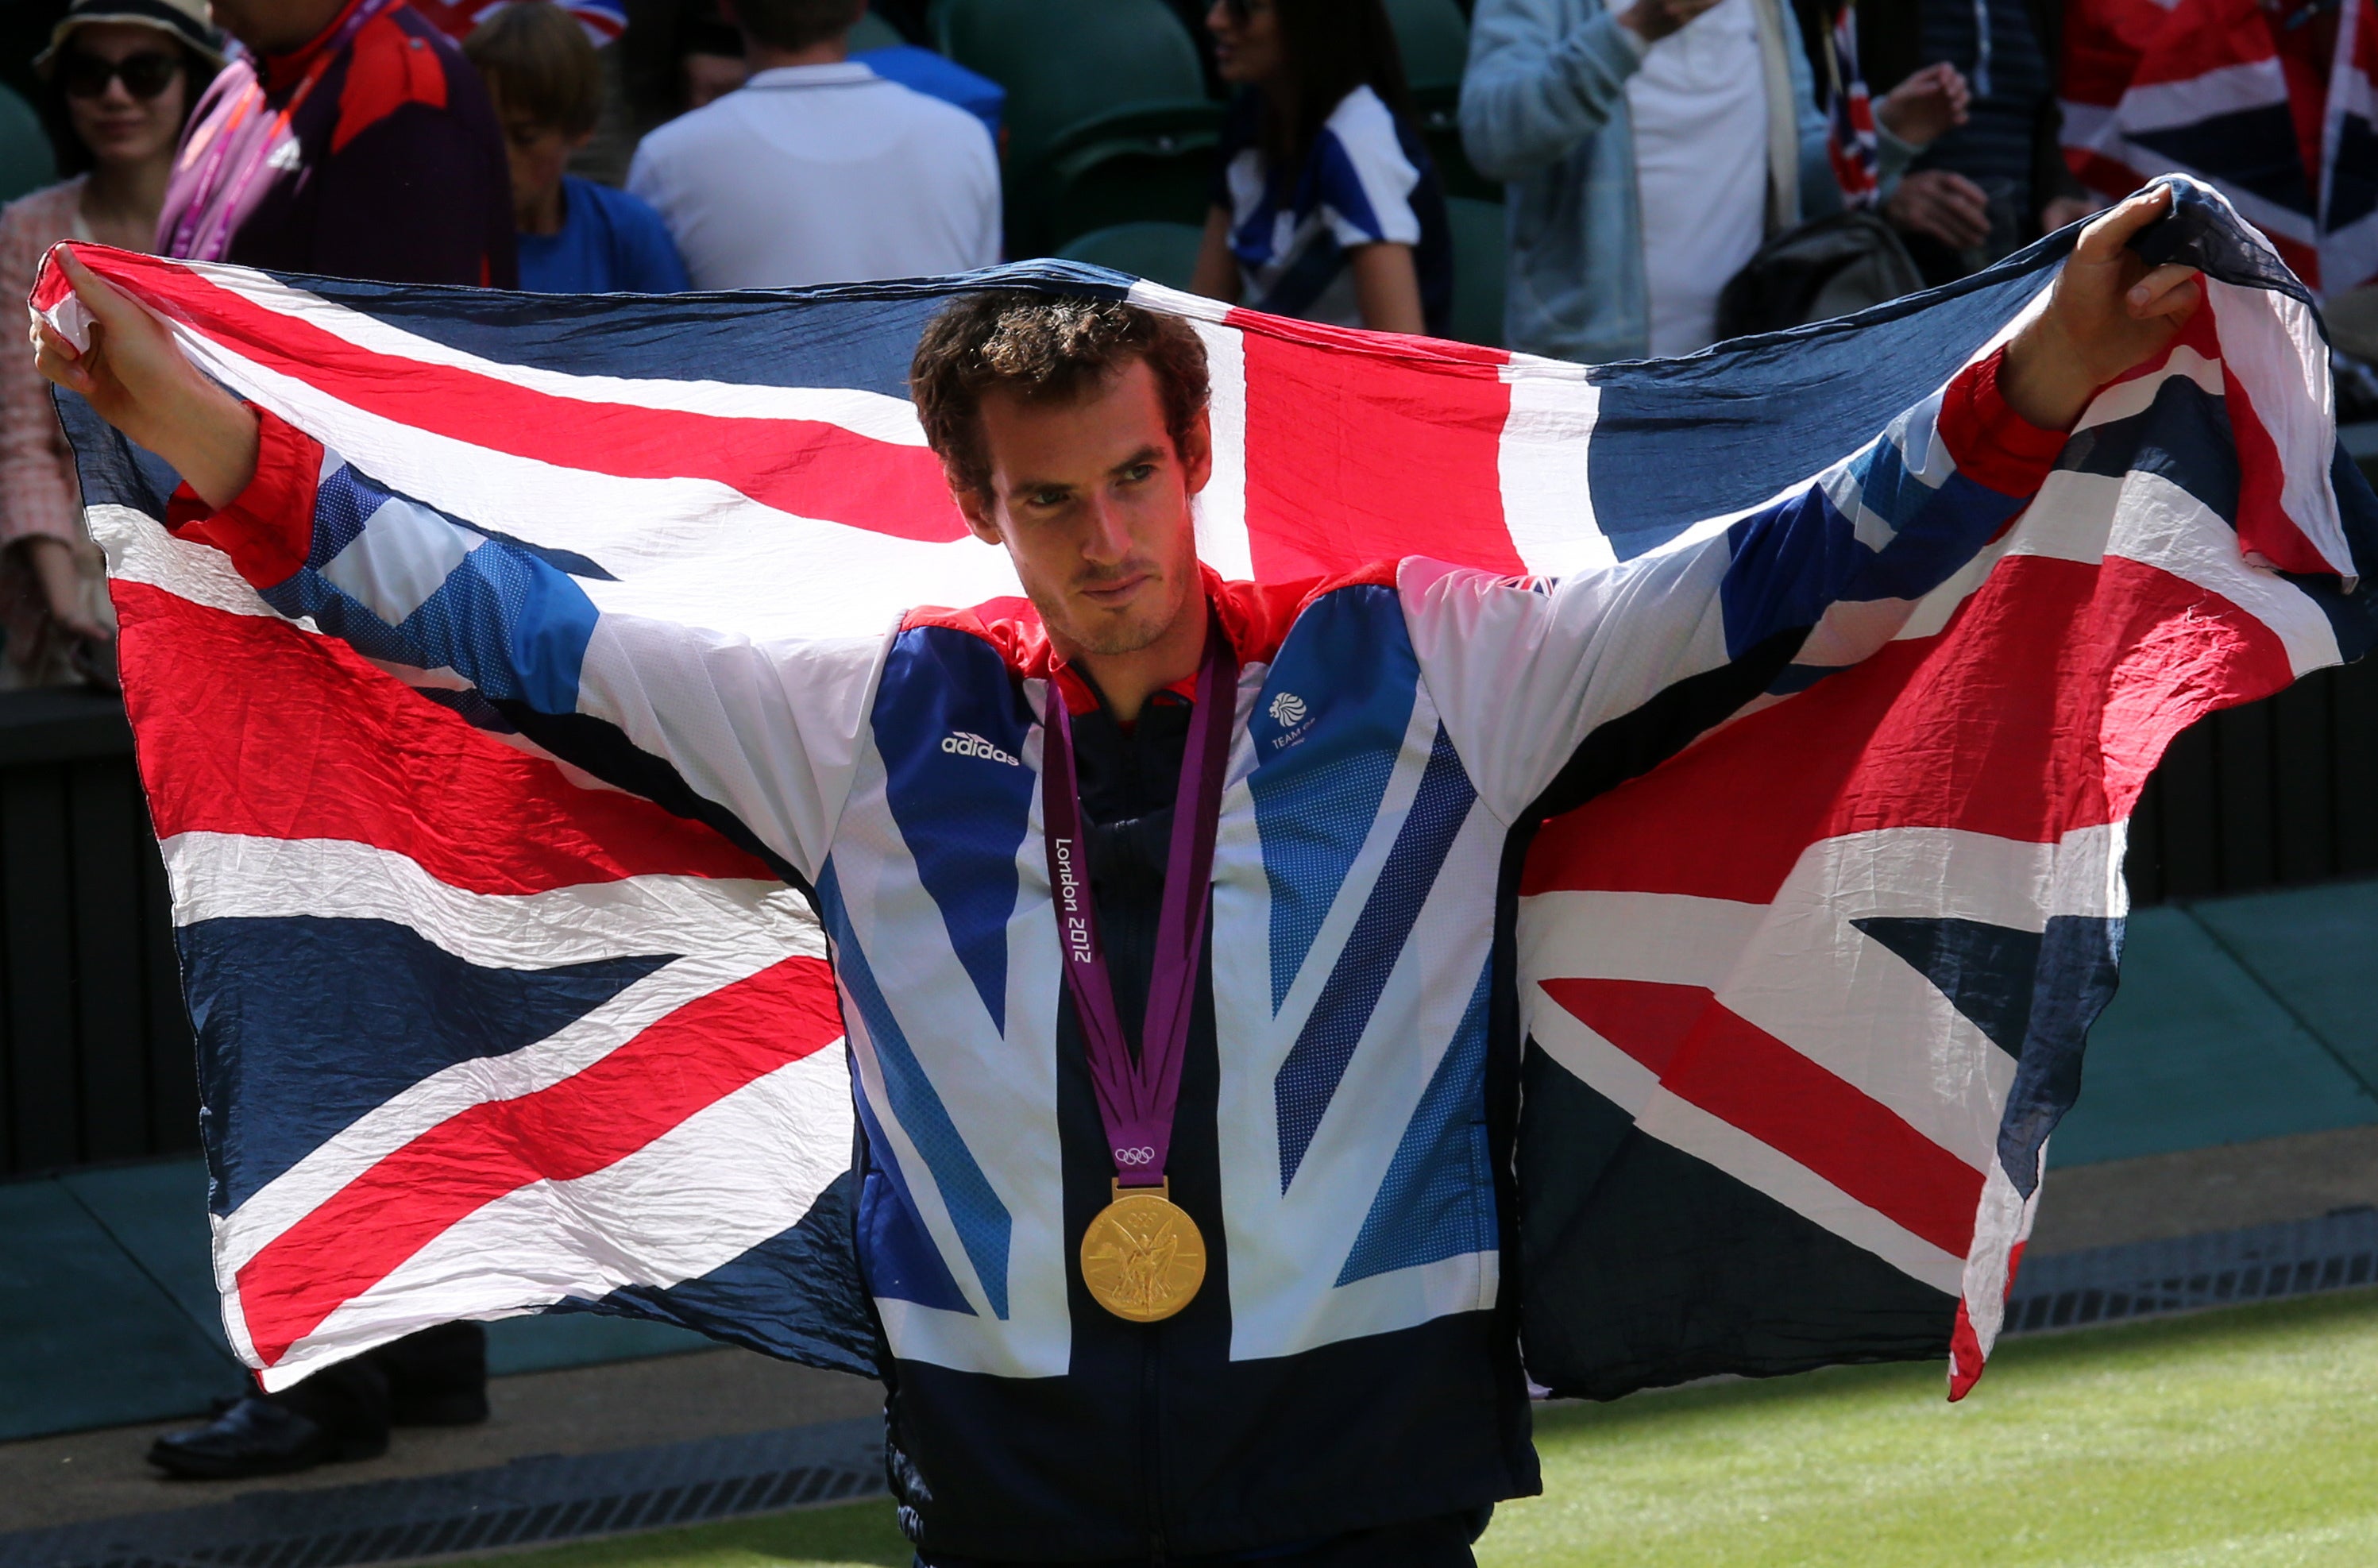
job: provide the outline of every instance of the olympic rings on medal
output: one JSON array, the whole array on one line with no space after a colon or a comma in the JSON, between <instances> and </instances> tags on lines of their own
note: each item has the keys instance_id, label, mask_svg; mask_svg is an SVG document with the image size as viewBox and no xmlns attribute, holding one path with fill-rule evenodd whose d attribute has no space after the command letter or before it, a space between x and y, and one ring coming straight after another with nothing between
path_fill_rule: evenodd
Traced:
<instances>
[{"instance_id":1,"label":"olympic rings on medal","mask_svg":"<svg viewBox=\"0 0 2378 1568\"><path fill-rule=\"evenodd\" d=\"M1119 1148L1111 1151L1118 1164L1133 1166L1143 1166L1152 1164L1156 1156L1154 1148L1147 1146L1133 1148Z\"/></svg>"}]
</instances>

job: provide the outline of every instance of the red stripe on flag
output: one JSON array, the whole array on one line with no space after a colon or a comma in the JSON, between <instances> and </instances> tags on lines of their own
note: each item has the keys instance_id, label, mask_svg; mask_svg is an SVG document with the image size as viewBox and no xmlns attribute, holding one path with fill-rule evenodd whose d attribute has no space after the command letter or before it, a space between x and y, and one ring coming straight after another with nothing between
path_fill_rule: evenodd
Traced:
<instances>
[{"instance_id":1,"label":"red stripe on flag","mask_svg":"<svg viewBox=\"0 0 2378 1568\"><path fill-rule=\"evenodd\" d=\"M937 460L926 448L881 441L827 421L714 416L544 392L488 375L364 349L306 320L265 309L172 261L78 244L75 254L105 276L252 363L299 380L337 400L416 430L567 468L628 478L699 478L717 481L764 505L883 535L928 542L953 542L967 536Z\"/></svg>"},{"instance_id":2,"label":"red stripe on flag","mask_svg":"<svg viewBox=\"0 0 2378 1568\"><path fill-rule=\"evenodd\" d=\"M1381 356L1379 337L1233 311L1229 322L1243 330L1245 403L1245 512L1255 578L1274 583L1349 572L1371 561L1415 555L1517 575L1527 570L1511 540L1501 504L1500 446L1510 398L1496 371L1502 354L1416 341L1402 358ZM1358 341L1361 356L1338 351Z\"/></svg>"},{"instance_id":3,"label":"red stripe on flag","mask_svg":"<svg viewBox=\"0 0 2378 1568\"><path fill-rule=\"evenodd\" d=\"M1967 1303L1961 1297L1956 1306L1951 1342L1951 1366L1948 1398L1952 1403L1962 1400L1978 1381L1985 1369L1986 1357L1972 1322Z\"/></svg>"},{"instance_id":4,"label":"red stripe on flag","mask_svg":"<svg viewBox=\"0 0 2378 1568\"><path fill-rule=\"evenodd\" d=\"M1660 767L1545 825L1529 859L1521 892L1591 889L1672 893L1768 903L1810 844L1847 833L1904 827L1948 827L2039 844L2128 816L2142 783L2172 738L2204 713L2269 694L2293 679L2285 647L2270 629L2234 603L2160 569L2115 557L2101 566L2019 555L2001 561L1939 636L1892 643L1859 665L1723 730Z\"/></svg>"},{"instance_id":5,"label":"red stripe on flag","mask_svg":"<svg viewBox=\"0 0 2378 1568\"><path fill-rule=\"evenodd\" d=\"M2139 61L2131 86L2192 83L2209 74L2272 60L2276 54L2271 28L2260 7L2247 0L2224 0L2218 4L2188 4L2183 8L2141 7L2132 13L2144 27ZM2233 89L2207 109L2208 114L2255 106L2236 103ZM2278 103L2277 90L2267 102Z\"/></svg>"},{"instance_id":6,"label":"red stripe on flag","mask_svg":"<svg viewBox=\"0 0 2378 1568\"><path fill-rule=\"evenodd\" d=\"M237 1286L246 1324L261 1360L270 1366L345 1302L370 1288L453 1225L498 1199L537 1182L579 1179L621 1161L727 1095L842 1037L835 992L824 960L797 956L680 1007L592 1066L539 1092L472 1106L384 1158L283 1232L238 1271Z\"/></svg>"},{"instance_id":7,"label":"red stripe on flag","mask_svg":"<svg viewBox=\"0 0 2378 1568\"><path fill-rule=\"evenodd\" d=\"M161 838L189 831L360 842L408 856L436 879L477 894L526 894L643 874L775 880L775 873L703 825L675 816L639 797L574 784L553 762L515 750L372 666L344 645L278 621L210 609L145 584L114 583L126 692L153 824Z\"/></svg>"},{"instance_id":8,"label":"red stripe on flag","mask_svg":"<svg viewBox=\"0 0 2378 1568\"><path fill-rule=\"evenodd\" d=\"M1662 1089L1762 1142L1946 1253L1963 1258L1970 1244L1984 1176L1857 1088L1718 1003L1707 988L1645 982L1554 978L1538 983L1553 999L1600 1035L1657 1072Z\"/></svg>"}]
</instances>

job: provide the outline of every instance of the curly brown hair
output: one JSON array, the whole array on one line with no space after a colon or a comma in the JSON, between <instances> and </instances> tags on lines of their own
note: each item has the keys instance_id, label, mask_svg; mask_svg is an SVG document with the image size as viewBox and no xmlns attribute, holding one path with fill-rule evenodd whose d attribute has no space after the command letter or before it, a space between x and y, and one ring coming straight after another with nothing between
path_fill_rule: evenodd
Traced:
<instances>
[{"instance_id":1,"label":"curly brown hair","mask_svg":"<svg viewBox=\"0 0 2378 1568\"><path fill-rule=\"evenodd\" d=\"M911 364L910 385L929 444L942 461L954 487L984 494L991 486L991 466L979 416L982 397L992 390L1012 392L1027 401L1067 404L1110 383L1129 363L1145 360L1157 379L1175 452L1181 452L1208 400L1208 376L1204 346L1186 321L1114 300L1005 289L966 295L927 324Z\"/></svg>"}]
</instances>

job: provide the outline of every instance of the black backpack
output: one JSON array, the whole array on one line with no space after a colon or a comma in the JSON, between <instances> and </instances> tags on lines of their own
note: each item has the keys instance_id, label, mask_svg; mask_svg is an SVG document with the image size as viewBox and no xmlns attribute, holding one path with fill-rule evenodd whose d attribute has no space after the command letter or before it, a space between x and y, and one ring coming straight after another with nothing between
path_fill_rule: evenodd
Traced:
<instances>
[{"instance_id":1,"label":"black backpack","mask_svg":"<svg viewBox=\"0 0 2378 1568\"><path fill-rule=\"evenodd\" d=\"M1719 300L1715 330L1721 339L1781 330L1856 312L1924 288L1924 280L1895 230L1872 210L1848 210L1807 221L1767 242L1724 286Z\"/></svg>"}]
</instances>

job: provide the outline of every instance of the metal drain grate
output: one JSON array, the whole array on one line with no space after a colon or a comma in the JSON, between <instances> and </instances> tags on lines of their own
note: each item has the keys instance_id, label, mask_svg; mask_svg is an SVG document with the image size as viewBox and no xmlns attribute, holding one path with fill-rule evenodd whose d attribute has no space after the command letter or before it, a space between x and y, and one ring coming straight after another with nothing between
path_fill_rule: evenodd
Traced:
<instances>
[{"instance_id":1,"label":"metal drain grate","mask_svg":"<svg viewBox=\"0 0 2378 1568\"><path fill-rule=\"evenodd\" d=\"M337 1568L476 1551L825 1504L883 1493L881 1420L866 1419L584 1456L539 1456L484 1470L303 1491L254 1491L217 1505L0 1535L0 1568Z\"/></svg>"},{"instance_id":2,"label":"metal drain grate","mask_svg":"<svg viewBox=\"0 0 2378 1568\"><path fill-rule=\"evenodd\" d=\"M2378 1284L2378 1211L2365 1206L2336 1211L2322 1218L2024 1260L2010 1300L2003 1332L2016 1334Z\"/></svg>"}]
</instances>

